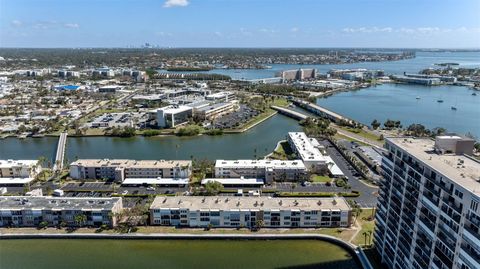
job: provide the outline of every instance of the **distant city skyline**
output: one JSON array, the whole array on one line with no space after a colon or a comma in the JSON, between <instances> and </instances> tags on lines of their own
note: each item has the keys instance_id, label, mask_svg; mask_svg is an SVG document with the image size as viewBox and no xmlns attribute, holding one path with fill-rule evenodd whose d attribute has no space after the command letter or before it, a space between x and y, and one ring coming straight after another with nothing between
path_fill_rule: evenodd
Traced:
<instances>
[{"instance_id":1,"label":"distant city skyline","mask_svg":"<svg viewBox=\"0 0 480 269\"><path fill-rule=\"evenodd\" d=\"M336 1L312 0L287 0L283 1L265 0L85 0L61 1L57 0L0 0L0 47L138 47L146 43L161 47L347 47L378 48L480 48L480 0L447 0L443 1L427 0L340 0Z\"/></svg>"}]
</instances>

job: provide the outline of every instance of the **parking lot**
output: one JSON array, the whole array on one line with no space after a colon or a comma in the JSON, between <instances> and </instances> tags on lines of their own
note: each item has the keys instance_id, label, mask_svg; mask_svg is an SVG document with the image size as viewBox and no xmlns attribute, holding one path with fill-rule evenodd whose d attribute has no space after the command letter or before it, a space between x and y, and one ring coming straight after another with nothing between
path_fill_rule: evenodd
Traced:
<instances>
[{"instance_id":1,"label":"parking lot","mask_svg":"<svg viewBox=\"0 0 480 269\"><path fill-rule=\"evenodd\" d=\"M253 117L258 116L259 112L245 105L241 104L240 103L240 108L236 111L225 115L221 117L216 119L214 123L214 128L221 129L225 129L234 128L239 126L243 123L245 123Z\"/></svg>"}]
</instances>

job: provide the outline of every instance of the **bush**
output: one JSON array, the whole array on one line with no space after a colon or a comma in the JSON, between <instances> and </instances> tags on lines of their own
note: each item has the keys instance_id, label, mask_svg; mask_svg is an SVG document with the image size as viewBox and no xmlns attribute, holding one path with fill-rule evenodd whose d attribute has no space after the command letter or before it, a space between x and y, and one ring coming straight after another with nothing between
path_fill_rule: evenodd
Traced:
<instances>
[{"instance_id":1,"label":"bush","mask_svg":"<svg viewBox=\"0 0 480 269\"><path fill-rule=\"evenodd\" d=\"M335 193L331 192L279 192L274 195L277 197L331 197L335 196Z\"/></svg>"},{"instance_id":2,"label":"bush","mask_svg":"<svg viewBox=\"0 0 480 269\"><path fill-rule=\"evenodd\" d=\"M156 136L162 133L158 130L147 130L143 132L143 136L149 137L154 136Z\"/></svg>"},{"instance_id":3,"label":"bush","mask_svg":"<svg viewBox=\"0 0 480 269\"><path fill-rule=\"evenodd\" d=\"M200 134L202 130L202 127L195 125L187 125L187 126L179 128L177 132L176 133L177 136L195 136Z\"/></svg>"},{"instance_id":4,"label":"bush","mask_svg":"<svg viewBox=\"0 0 480 269\"><path fill-rule=\"evenodd\" d=\"M208 130L206 133L205 131L205 134L214 136L218 135L222 135L223 134L223 130L221 129L211 129L212 130Z\"/></svg>"},{"instance_id":5,"label":"bush","mask_svg":"<svg viewBox=\"0 0 480 269\"><path fill-rule=\"evenodd\" d=\"M340 196L345 197L358 197L360 196L360 192L356 191L353 191L349 193L345 192L341 192L337 194Z\"/></svg>"},{"instance_id":6,"label":"bush","mask_svg":"<svg viewBox=\"0 0 480 269\"><path fill-rule=\"evenodd\" d=\"M345 180L340 178L338 179L336 179L335 182L336 186L339 187L345 187L347 184Z\"/></svg>"}]
</instances>

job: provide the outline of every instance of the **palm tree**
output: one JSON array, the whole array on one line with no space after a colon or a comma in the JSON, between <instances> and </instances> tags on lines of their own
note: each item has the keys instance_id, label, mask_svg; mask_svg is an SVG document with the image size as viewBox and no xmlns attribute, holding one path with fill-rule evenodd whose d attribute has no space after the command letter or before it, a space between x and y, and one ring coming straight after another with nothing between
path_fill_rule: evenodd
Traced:
<instances>
[{"instance_id":1,"label":"palm tree","mask_svg":"<svg viewBox=\"0 0 480 269\"><path fill-rule=\"evenodd\" d=\"M367 232L363 232L362 235L364 235L365 240L365 244L364 244L366 247L367 243L367 239L368 233Z\"/></svg>"},{"instance_id":2,"label":"palm tree","mask_svg":"<svg viewBox=\"0 0 480 269\"><path fill-rule=\"evenodd\" d=\"M74 217L75 223L79 226L83 226L87 220L87 216L83 214L79 214Z\"/></svg>"}]
</instances>

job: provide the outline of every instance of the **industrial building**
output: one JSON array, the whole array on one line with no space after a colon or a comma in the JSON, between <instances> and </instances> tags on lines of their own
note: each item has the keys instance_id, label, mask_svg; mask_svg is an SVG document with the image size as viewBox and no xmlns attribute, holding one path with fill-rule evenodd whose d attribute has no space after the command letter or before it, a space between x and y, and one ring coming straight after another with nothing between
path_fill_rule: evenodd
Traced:
<instances>
[{"instance_id":1,"label":"industrial building","mask_svg":"<svg viewBox=\"0 0 480 269\"><path fill-rule=\"evenodd\" d=\"M467 269L480 268L480 161L464 154L472 151L471 139L465 139L459 136L449 135L436 137L436 142L430 139L402 137L386 139L385 147L388 152L382 161L382 177L376 215L376 227L374 235L374 244L383 264L388 268L410 269L417 268L456 268Z\"/></svg>"},{"instance_id":2,"label":"industrial building","mask_svg":"<svg viewBox=\"0 0 480 269\"><path fill-rule=\"evenodd\" d=\"M225 160L216 160L215 167L215 176L218 178L249 178L262 179L269 184L275 181L301 181L307 179L307 170L304 164L301 160Z\"/></svg>"},{"instance_id":3,"label":"industrial building","mask_svg":"<svg viewBox=\"0 0 480 269\"><path fill-rule=\"evenodd\" d=\"M304 228L327 227L349 227L351 223L351 209L344 198L283 198L261 197L230 197L224 196L210 197L188 196L179 196L175 197L156 197L150 207L150 225L157 225L187 227L238 227L257 228L261 227L276 228Z\"/></svg>"},{"instance_id":4,"label":"industrial building","mask_svg":"<svg viewBox=\"0 0 480 269\"><path fill-rule=\"evenodd\" d=\"M155 179L162 178L166 180L175 179L190 178L192 162L185 160L135 160L113 159L80 159L70 164L70 177L74 179L100 179L113 180L119 182L123 182L128 179Z\"/></svg>"},{"instance_id":5,"label":"industrial building","mask_svg":"<svg viewBox=\"0 0 480 269\"><path fill-rule=\"evenodd\" d=\"M117 225L117 219L116 214L123 211L122 198L118 197L103 198L89 197L77 198L79 197L60 197L38 196L0 196L0 227L38 227L41 223L45 223L49 226L57 226L61 225L70 226L94 226L98 227L102 225L113 227ZM77 217L82 215L82 219Z\"/></svg>"}]
</instances>

